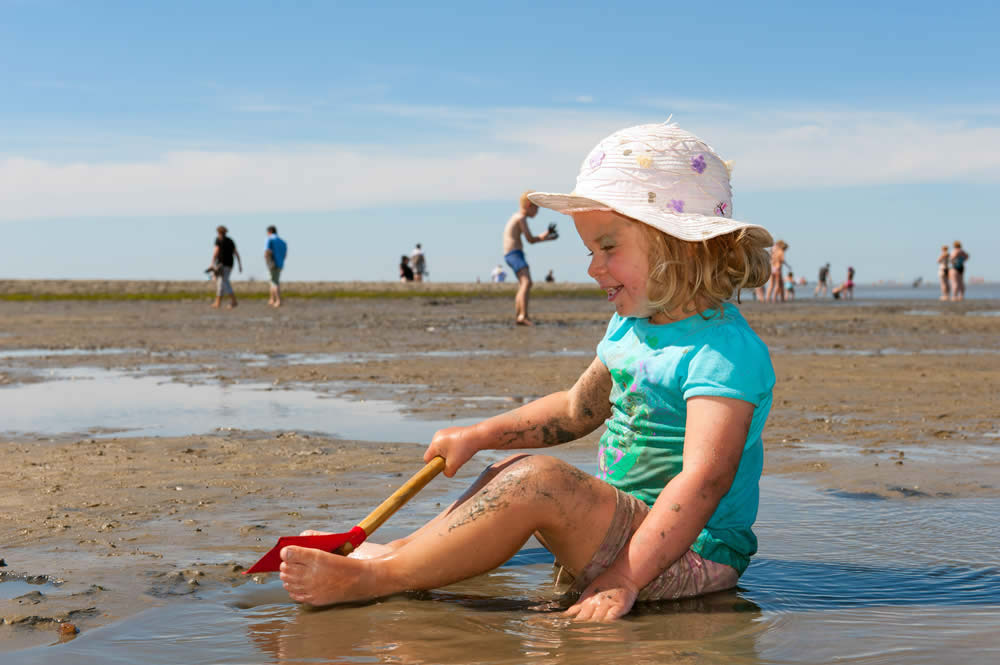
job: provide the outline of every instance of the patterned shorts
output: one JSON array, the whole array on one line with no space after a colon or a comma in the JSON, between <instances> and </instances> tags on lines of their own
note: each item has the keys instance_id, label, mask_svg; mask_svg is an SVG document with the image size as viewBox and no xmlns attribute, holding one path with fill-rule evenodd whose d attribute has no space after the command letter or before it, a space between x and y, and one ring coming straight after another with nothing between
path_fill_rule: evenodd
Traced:
<instances>
[{"instance_id":1,"label":"patterned shorts","mask_svg":"<svg viewBox=\"0 0 1000 665\"><path fill-rule=\"evenodd\" d=\"M689 549L684 555L652 581L640 590L638 600L646 601L676 599L698 596L735 587L739 576L736 570L730 566L705 559ZM645 503L626 493L618 491L615 514L603 541L591 560L573 582L567 594L580 595L597 576L610 566L631 537L631 526L638 511L644 515L650 510Z\"/></svg>"}]
</instances>

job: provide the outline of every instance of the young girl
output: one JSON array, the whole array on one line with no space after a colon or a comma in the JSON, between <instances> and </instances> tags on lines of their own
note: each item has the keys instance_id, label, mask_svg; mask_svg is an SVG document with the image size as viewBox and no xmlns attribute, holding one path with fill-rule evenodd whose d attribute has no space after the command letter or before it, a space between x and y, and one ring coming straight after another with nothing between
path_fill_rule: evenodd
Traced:
<instances>
[{"instance_id":1,"label":"young girl","mask_svg":"<svg viewBox=\"0 0 1000 665\"><path fill-rule=\"evenodd\" d=\"M670 124L626 128L604 139L584 160L573 195L531 193L532 202L571 215L590 257L589 271L616 309L592 363L572 387L475 425L437 431L423 458L444 457L449 478L479 450L545 448L578 439L605 424L598 454L598 477L591 476L552 456L519 454L489 467L451 507L409 536L384 546L364 544L351 558L294 546L282 549L281 578L292 599L313 605L365 600L402 591L440 587L486 572L504 563L534 534L575 578L569 615L584 620L611 620L628 613L636 601L692 596L734 587L757 547L751 527L756 517L762 461L761 434L771 405L774 376L767 349L727 298L768 280L770 235L760 227L732 220L728 166L704 142Z\"/></svg>"}]
</instances>

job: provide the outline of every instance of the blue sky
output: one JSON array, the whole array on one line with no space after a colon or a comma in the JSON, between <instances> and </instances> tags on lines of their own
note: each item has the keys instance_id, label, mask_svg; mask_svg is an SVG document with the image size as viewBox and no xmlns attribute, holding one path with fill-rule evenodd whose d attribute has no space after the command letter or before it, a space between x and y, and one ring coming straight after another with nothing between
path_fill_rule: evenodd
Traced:
<instances>
[{"instance_id":1,"label":"blue sky","mask_svg":"<svg viewBox=\"0 0 1000 665\"><path fill-rule=\"evenodd\" d=\"M215 225L227 224L245 259L245 274L263 278L264 227L274 222L291 247L285 277L290 280L395 279L399 255L423 243L433 281L483 280L500 259L500 232L522 189L569 191L583 157L600 138L627 125L672 118L734 161L734 216L762 224L789 243L788 260L798 274L814 279L818 265L831 261L836 276L853 263L860 281L933 279L938 248L959 238L971 255L967 275L1000 281L996 203L1000 187L1000 47L995 37L1000 11L987 2L687 3L454 3L70 2L0 0L0 230L9 249L0 265L0 278L199 278L210 257ZM526 250L536 278L552 268L559 280L587 281L585 252L568 219L543 210L532 226L560 223L561 239Z\"/></svg>"}]
</instances>

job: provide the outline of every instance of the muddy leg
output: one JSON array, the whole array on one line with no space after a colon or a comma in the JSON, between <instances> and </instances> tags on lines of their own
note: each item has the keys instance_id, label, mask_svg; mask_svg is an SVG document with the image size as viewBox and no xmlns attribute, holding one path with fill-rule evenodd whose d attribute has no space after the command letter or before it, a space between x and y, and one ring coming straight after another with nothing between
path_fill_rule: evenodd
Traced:
<instances>
[{"instance_id":1,"label":"muddy leg","mask_svg":"<svg viewBox=\"0 0 1000 665\"><path fill-rule=\"evenodd\" d=\"M541 533L559 560L572 569L581 569L596 551L614 514L616 492L611 486L553 457L529 456L506 462L480 489L407 538L405 543L387 555L365 560L345 558L312 549L288 547L282 551L281 579L293 600L316 606L369 599L407 590L438 588L488 571L508 560L536 530Z\"/></svg>"}]
</instances>

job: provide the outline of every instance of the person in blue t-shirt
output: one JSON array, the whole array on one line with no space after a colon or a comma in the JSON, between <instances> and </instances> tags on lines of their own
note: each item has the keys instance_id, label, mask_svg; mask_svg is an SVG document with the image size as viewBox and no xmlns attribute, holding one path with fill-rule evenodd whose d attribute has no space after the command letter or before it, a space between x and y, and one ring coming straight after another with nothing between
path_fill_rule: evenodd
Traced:
<instances>
[{"instance_id":1,"label":"person in blue t-shirt","mask_svg":"<svg viewBox=\"0 0 1000 665\"><path fill-rule=\"evenodd\" d=\"M268 237L265 254L265 259L270 275L270 292L268 304L274 307L281 307L280 276L287 254L287 243L277 235L276 225L267 226L267 233Z\"/></svg>"},{"instance_id":2,"label":"person in blue t-shirt","mask_svg":"<svg viewBox=\"0 0 1000 665\"><path fill-rule=\"evenodd\" d=\"M475 425L438 430L424 454L425 462L441 455L446 461L445 474L450 477L479 451L544 448L579 439L604 425L595 477L553 456L518 454L490 466L454 504L411 535L385 545L363 543L350 558L292 545L282 549L281 579L292 600L314 605L361 601L407 590L436 588L478 575L502 564L534 534L573 578L567 614L579 620L609 621L629 613L635 602L695 596L734 587L758 546L752 527L756 518L763 459L762 433L771 405L775 378L768 349L729 300L742 289L762 286L770 276L770 234L761 227L732 219L729 167L706 143L668 123L622 129L600 142L583 161L573 194L529 193L531 203L571 215L590 257L589 272L616 308L593 361L569 390L556 392Z\"/></svg>"}]
</instances>

